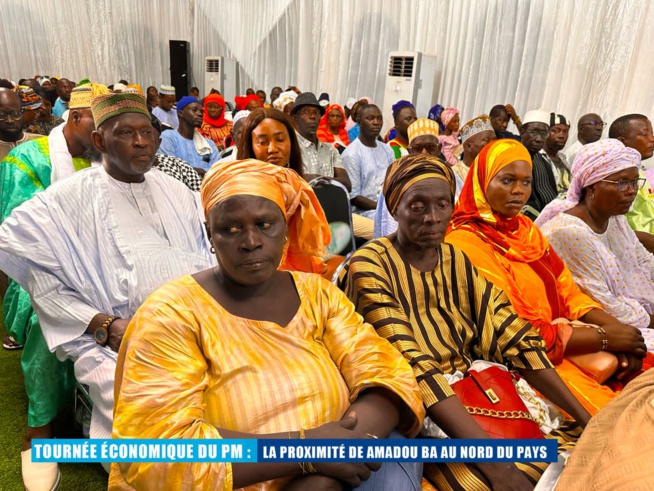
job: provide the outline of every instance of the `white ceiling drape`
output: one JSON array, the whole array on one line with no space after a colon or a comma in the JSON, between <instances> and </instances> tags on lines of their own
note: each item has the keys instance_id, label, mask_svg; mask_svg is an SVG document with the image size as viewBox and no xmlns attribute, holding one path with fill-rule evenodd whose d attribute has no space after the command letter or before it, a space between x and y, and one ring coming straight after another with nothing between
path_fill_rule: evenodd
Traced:
<instances>
[{"instance_id":1,"label":"white ceiling drape","mask_svg":"<svg viewBox=\"0 0 654 491\"><path fill-rule=\"evenodd\" d=\"M58 2L47 0L0 0L0 77L15 80L31 77L35 74L66 77L76 82L85 78L111 85L122 79L148 86L169 82L169 39L191 39L194 0L67 0Z\"/></svg>"},{"instance_id":2,"label":"white ceiling drape","mask_svg":"<svg viewBox=\"0 0 654 491\"><path fill-rule=\"evenodd\" d=\"M649 85L654 62L649 52L654 37L654 4L643 0L359 0L355 2L344 0L68 0L64 2L0 0L0 76L16 79L38 73L64 75L74 79L87 77L110 84L122 77L145 86L169 82L168 39L191 40L193 85L203 86L204 56L219 55L236 58L240 62L241 88L264 88L268 93L274 85L295 85L304 90L329 93L332 100L343 103L350 96L369 96L382 103L389 51L399 50L419 51L438 56L437 102L461 108L463 121L488 110L496 103L513 103L520 114L537 107L561 113L574 121L585 112L596 111L607 121L627 112L653 113L654 94ZM426 115L427 107L417 109L420 116Z\"/></svg>"}]
</instances>

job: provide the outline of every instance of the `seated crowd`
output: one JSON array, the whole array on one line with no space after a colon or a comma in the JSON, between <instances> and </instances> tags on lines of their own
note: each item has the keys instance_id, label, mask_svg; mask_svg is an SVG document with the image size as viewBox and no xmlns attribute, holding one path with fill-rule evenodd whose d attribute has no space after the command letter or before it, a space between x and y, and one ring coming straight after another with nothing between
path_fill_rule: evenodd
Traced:
<instances>
[{"instance_id":1,"label":"seated crowd","mask_svg":"<svg viewBox=\"0 0 654 491\"><path fill-rule=\"evenodd\" d=\"M604 122L595 112L579 118L577 140L567 145L571 120L553 110L529 110L521 119L512 105L498 105L462 125L459 107L418 108L404 99L393 105L393 128L382 136L383 112L370 98L349 99L344 106L296 87L252 90L230 102L213 88L202 100L198 92L178 98L174 86L142 87L122 80L112 86L37 76L14 83L0 79L0 277L5 349L20 349L28 409L21 465L27 491L56 490L62 478L58 465L31 462L31 440L54 437L53 421L76 388L86 390L92 403L90 438L549 438L568 459L557 489L611 489L611 476L633 484L654 483L648 474L628 475L604 453L629 448L637 441L642 463L651 445L651 386L654 346L654 175L642 163L654 154L653 126L646 116L632 113L616 119L603 139ZM299 463L115 463L107 465L109 490L280 489L448 490L533 489L548 470L548 463ZM483 378L490 387L472 404L466 382ZM506 130L511 119L519 134Z\"/></svg>"}]
</instances>

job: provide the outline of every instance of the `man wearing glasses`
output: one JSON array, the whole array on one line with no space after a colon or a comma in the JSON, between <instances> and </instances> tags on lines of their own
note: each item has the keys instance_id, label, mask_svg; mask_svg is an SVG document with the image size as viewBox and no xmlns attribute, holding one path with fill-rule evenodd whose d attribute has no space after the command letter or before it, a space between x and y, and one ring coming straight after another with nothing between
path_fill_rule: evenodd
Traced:
<instances>
[{"instance_id":1,"label":"man wearing glasses","mask_svg":"<svg viewBox=\"0 0 654 491\"><path fill-rule=\"evenodd\" d=\"M23 113L20 100L17 94L11 90L4 88L0 88L0 161L16 146L26 141L41 137L41 135L25 132L23 130Z\"/></svg>"},{"instance_id":2,"label":"man wearing glasses","mask_svg":"<svg viewBox=\"0 0 654 491\"><path fill-rule=\"evenodd\" d=\"M629 114L617 118L611 125L609 129L609 138L614 138L619 140L626 146L637 150L641 156L641 162L651 158L654 154L654 136L651 121L643 114ZM642 164L639 173L640 180L647 176L649 182L644 186L640 186L631 209L626 215L627 221L645 248L654 254L654 214L654 194L652 190L652 170L644 171Z\"/></svg>"},{"instance_id":3,"label":"man wearing glasses","mask_svg":"<svg viewBox=\"0 0 654 491\"><path fill-rule=\"evenodd\" d=\"M577 129L577 140L568 147L565 152L568 167L570 169L578 152L583 145L596 142L601 138L603 130L606 125L600 116L594 113L591 113L584 115L579 119Z\"/></svg>"},{"instance_id":4,"label":"man wearing glasses","mask_svg":"<svg viewBox=\"0 0 654 491\"><path fill-rule=\"evenodd\" d=\"M522 211L526 215L533 220L537 217L541 210L558 196L557 183L550 164L540 152L543 148L546 140L549 135L550 113L542 110L533 110L525 114L520 131L521 142L528 150L532 159L532 172L531 195Z\"/></svg>"}]
</instances>

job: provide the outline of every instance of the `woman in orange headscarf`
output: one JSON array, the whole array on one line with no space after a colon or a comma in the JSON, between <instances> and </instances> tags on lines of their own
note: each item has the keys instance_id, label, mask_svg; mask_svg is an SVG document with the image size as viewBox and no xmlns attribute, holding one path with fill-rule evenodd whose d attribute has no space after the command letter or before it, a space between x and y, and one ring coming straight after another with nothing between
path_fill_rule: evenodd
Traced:
<instances>
[{"instance_id":1,"label":"woman in orange headscarf","mask_svg":"<svg viewBox=\"0 0 654 491\"><path fill-rule=\"evenodd\" d=\"M291 169L251 159L214 166L204 179L202 189L202 198L206 216L216 204L230 196L237 195L260 196L275 202L284 213L288 228L287 238L282 259L279 268L283 270L291 270L323 274L325 270L325 247L330 244L331 234L327 220L314 192L307 182Z\"/></svg>"},{"instance_id":2,"label":"woman in orange headscarf","mask_svg":"<svg viewBox=\"0 0 654 491\"><path fill-rule=\"evenodd\" d=\"M330 233L311 189L293 170L253 160L216 164L203 180L201 196L217 266L173 281L154 292L134 315L123 339L116 370L116 398L113 438L217 439L222 438L346 438L387 437L416 436L426 413L410 365L356 313L353 306L337 287L314 274L279 270L301 262L311 263L315 253L322 249ZM333 489L340 479L352 488L367 480L362 489L379 491L404 490L418 491L422 464L409 463L356 463L344 464L304 463L248 464L242 463L113 463L108 489L241 489L269 491L284 489Z\"/></svg>"},{"instance_id":3,"label":"woman in orange headscarf","mask_svg":"<svg viewBox=\"0 0 654 491\"><path fill-rule=\"evenodd\" d=\"M200 133L207 138L211 139L216 145L220 152L225 148L225 139L231 135L232 127L232 122L225 119L225 102L223 97L218 94L210 94L204 100L204 108L203 123L200 129Z\"/></svg>"},{"instance_id":4,"label":"woman in orange headscarf","mask_svg":"<svg viewBox=\"0 0 654 491\"><path fill-rule=\"evenodd\" d=\"M642 337L636 328L622 324L601 309L600 305L577 288L568 269L533 222L520 213L531 193L532 163L527 149L518 141L503 138L485 146L472 165L451 220L446 242L465 252L473 263L484 276L506 292L519 315L530 322L546 342L549 357L570 389L592 415L617 395L610 387L600 384L566 358L572 355L589 354L608 351L616 355L620 364L613 388L620 388L617 379L623 381L640 370L646 351ZM584 326L574 327L567 321L578 321L600 327L592 330Z\"/></svg>"},{"instance_id":5,"label":"woman in orange headscarf","mask_svg":"<svg viewBox=\"0 0 654 491\"><path fill-rule=\"evenodd\" d=\"M341 153L350 143L346 127L346 117L343 108L337 104L331 104L327 109L321 118L317 132L317 136L320 141L333 144L337 149Z\"/></svg>"}]
</instances>

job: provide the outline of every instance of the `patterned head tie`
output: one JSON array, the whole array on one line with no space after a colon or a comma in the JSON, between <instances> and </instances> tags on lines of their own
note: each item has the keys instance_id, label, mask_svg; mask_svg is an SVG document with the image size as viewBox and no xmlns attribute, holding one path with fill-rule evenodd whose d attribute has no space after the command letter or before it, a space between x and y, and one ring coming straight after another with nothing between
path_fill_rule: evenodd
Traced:
<instances>
[{"instance_id":1,"label":"patterned head tie","mask_svg":"<svg viewBox=\"0 0 654 491\"><path fill-rule=\"evenodd\" d=\"M469 138L481 132L486 131L494 131L489 116L484 114L475 118L468 122L462 127L460 131L461 141L463 143Z\"/></svg>"},{"instance_id":2,"label":"patterned head tie","mask_svg":"<svg viewBox=\"0 0 654 491\"><path fill-rule=\"evenodd\" d=\"M127 113L133 113L142 114L150 120L150 115L148 111L145 98L141 94L125 93L112 93L95 97L91 104L91 108L96 127L97 129L108 120L116 116Z\"/></svg>"}]
</instances>

